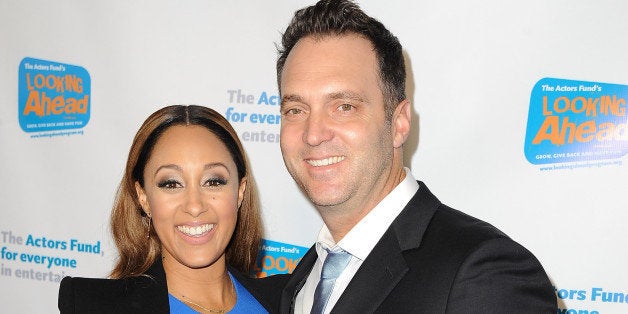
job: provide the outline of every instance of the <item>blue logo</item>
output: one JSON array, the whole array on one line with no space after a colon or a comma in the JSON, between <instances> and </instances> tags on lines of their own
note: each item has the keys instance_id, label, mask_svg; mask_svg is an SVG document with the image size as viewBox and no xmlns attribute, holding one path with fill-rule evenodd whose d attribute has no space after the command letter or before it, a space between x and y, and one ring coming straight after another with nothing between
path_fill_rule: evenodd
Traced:
<instances>
[{"instance_id":1,"label":"blue logo","mask_svg":"<svg viewBox=\"0 0 628 314\"><path fill-rule=\"evenodd\" d=\"M545 164L569 162L590 161L619 158L628 153L628 122L626 113L628 93L628 86L622 85L551 78L543 78L537 82L532 91L529 110L524 150L527 160L533 164Z\"/></svg>"},{"instance_id":2,"label":"blue logo","mask_svg":"<svg viewBox=\"0 0 628 314\"><path fill-rule=\"evenodd\" d=\"M255 275L259 277L264 277L277 274L291 273L296 267L309 248L278 242L262 239L261 248L254 271Z\"/></svg>"},{"instance_id":3,"label":"blue logo","mask_svg":"<svg viewBox=\"0 0 628 314\"><path fill-rule=\"evenodd\" d=\"M21 128L26 132L39 132L82 128L88 123L90 116L91 79L88 72L82 67L50 61L28 58L24 58L21 62L19 68L18 115Z\"/></svg>"}]
</instances>

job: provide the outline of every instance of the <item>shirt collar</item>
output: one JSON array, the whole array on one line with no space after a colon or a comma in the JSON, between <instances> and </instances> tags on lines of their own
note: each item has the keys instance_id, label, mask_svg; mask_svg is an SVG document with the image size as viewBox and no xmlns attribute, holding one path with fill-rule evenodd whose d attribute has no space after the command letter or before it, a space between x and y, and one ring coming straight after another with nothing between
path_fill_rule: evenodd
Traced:
<instances>
[{"instance_id":1,"label":"shirt collar","mask_svg":"<svg viewBox=\"0 0 628 314\"><path fill-rule=\"evenodd\" d=\"M326 249L331 251L335 250L342 249L348 252L361 260L365 259L388 228L414 195L419 188L418 184L408 168L404 168L406 174L404 179L364 217L336 244L327 226L324 224L319 232L317 240L316 249L319 257L324 258L327 254Z\"/></svg>"}]
</instances>

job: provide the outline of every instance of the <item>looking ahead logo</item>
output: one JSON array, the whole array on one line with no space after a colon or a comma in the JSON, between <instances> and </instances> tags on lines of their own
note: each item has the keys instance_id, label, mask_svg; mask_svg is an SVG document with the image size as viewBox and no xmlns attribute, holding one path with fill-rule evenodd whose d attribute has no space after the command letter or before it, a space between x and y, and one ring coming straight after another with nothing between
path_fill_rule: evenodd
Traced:
<instances>
[{"instance_id":1,"label":"looking ahead logo","mask_svg":"<svg viewBox=\"0 0 628 314\"><path fill-rule=\"evenodd\" d=\"M258 257L253 272L258 277L266 277L271 275L280 274L292 273L309 248L293 245L291 244L262 239L259 256Z\"/></svg>"},{"instance_id":2,"label":"looking ahead logo","mask_svg":"<svg viewBox=\"0 0 628 314\"><path fill-rule=\"evenodd\" d=\"M533 164L547 164L569 162L593 161L619 158L628 153L628 122L626 113L628 93L628 86L621 85L549 78L545 78L538 81L532 90L525 142L525 155L528 161Z\"/></svg>"},{"instance_id":3,"label":"looking ahead logo","mask_svg":"<svg viewBox=\"0 0 628 314\"><path fill-rule=\"evenodd\" d=\"M82 67L61 63L30 58L24 58L21 62L19 68L18 115L21 128L26 132L42 132L84 128L90 118L90 108L91 80L88 72ZM81 132L51 132L42 136L82 134Z\"/></svg>"}]
</instances>

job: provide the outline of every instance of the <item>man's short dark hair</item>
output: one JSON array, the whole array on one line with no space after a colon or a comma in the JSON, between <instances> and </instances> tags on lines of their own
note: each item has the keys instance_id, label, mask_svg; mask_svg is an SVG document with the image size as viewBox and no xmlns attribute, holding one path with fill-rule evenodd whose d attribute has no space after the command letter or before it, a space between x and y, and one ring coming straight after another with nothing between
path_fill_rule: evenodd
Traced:
<instances>
[{"instance_id":1,"label":"man's short dark hair","mask_svg":"<svg viewBox=\"0 0 628 314\"><path fill-rule=\"evenodd\" d=\"M282 71L288 55L297 42L304 37L312 36L318 39L328 36L337 36L351 34L358 34L371 42L378 60L379 68L380 83L386 106L387 115L391 117L397 104L406 98L405 93L405 68L401 45L397 38L380 22L364 13L355 2L345 0L322 0L314 5L296 11L294 16L282 37L282 45L279 49L279 57L277 61L277 79L279 90L281 86Z\"/></svg>"}]
</instances>

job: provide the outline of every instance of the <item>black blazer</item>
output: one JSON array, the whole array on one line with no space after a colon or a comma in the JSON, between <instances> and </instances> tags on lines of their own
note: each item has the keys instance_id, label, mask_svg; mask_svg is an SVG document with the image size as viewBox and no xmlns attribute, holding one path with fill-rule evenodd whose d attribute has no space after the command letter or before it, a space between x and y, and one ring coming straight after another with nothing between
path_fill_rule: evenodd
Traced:
<instances>
[{"instance_id":1,"label":"black blazer","mask_svg":"<svg viewBox=\"0 0 628 314\"><path fill-rule=\"evenodd\" d=\"M527 250L492 225L441 204L423 183L419 182L420 188L408 204L394 221L365 260L330 313L555 313L557 305L553 287L539 261ZM317 258L317 254L313 246L297 266L282 293L280 307L280 313L292 313L295 297L304 284Z\"/></svg>"},{"instance_id":2,"label":"black blazer","mask_svg":"<svg viewBox=\"0 0 628 314\"><path fill-rule=\"evenodd\" d=\"M159 258L143 276L120 279L102 279L65 277L61 282L59 291L58 306L61 314L70 313L134 313L169 314L168 292L164 269L161 261ZM277 311L281 288L284 284L287 277L283 276L270 277L262 279L249 278L230 268L231 273L270 313Z\"/></svg>"}]
</instances>

